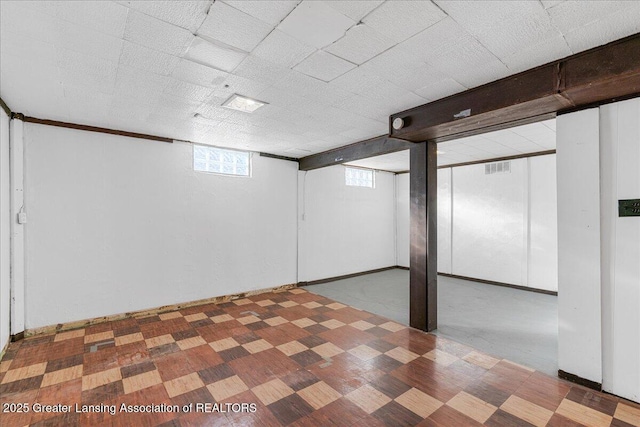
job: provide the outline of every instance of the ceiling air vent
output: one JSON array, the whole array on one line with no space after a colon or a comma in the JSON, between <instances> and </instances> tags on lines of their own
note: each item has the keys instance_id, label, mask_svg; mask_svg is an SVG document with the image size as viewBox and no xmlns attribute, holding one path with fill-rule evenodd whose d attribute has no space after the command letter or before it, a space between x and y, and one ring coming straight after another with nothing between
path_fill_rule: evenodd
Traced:
<instances>
[{"instance_id":1,"label":"ceiling air vent","mask_svg":"<svg viewBox=\"0 0 640 427\"><path fill-rule=\"evenodd\" d=\"M510 173L510 161L505 161L503 162L499 162L489 163L485 164L485 175L487 175L499 173Z\"/></svg>"}]
</instances>

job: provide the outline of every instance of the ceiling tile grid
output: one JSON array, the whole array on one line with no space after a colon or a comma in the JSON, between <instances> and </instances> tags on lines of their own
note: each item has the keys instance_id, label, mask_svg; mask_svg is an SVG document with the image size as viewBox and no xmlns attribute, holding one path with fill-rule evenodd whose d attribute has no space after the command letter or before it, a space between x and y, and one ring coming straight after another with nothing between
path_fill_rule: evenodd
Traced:
<instances>
[{"instance_id":1,"label":"ceiling tile grid","mask_svg":"<svg viewBox=\"0 0 640 427\"><path fill-rule=\"evenodd\" d=\"M233 147L269 147L277 154L318 152L387 132L389 114L441 98L640 31L640 2L634 1L447 1L362 0L348 1L289 0L121 1L79 2L3 0L0 4L0 95L14 110L38 117L140 132ZM553 147L551 124L534 134L519 134L507 140L499 135L481 140L476 149L494 153L516 150ZM234 92L268 103L251 115L234 112L220 106ZM449 152L446 157L472 157L472 153Z\"/></svg>"}]
</instances>

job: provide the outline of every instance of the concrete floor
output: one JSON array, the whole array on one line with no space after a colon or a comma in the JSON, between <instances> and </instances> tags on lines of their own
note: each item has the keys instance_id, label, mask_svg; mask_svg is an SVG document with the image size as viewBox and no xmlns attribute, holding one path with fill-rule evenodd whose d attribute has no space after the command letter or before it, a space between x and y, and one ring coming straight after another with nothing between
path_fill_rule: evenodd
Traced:
<instances>
[{"instance_id":1,"label":"concrete floor","mask_svg":"<svg viewBox=\"0 0 640 427\"><path fill-rule=\"evenodd\" d=\"M522 364L553 376L557 375L557 297L553 296L440 276L438 280L438 330L433 333L473 347L492 355ZM407 270L396 269L307 287L310 291L396 321L408 325L409 287L409 274Z\"/></svg>"}]
</instances>

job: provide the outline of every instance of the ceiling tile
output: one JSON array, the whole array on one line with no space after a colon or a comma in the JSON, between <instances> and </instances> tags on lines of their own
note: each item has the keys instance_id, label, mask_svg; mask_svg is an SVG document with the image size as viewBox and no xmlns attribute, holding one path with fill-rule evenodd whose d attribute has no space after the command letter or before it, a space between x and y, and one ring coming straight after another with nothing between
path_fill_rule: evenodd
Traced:
<instances>
[{"instance_id":1,"label":"ceiling tile","mask_svg":"<svg viewBox=\"0 0 640 427\"><path fill-rule=\"evenodd\" d=\"M50 34L49 40L57 46L91 56L97 56L103 59L117 63L121 55L123 44L123 40L104 33L98 32L79 25L56 19L55 31Z\"/></svg>"},{"instance_id":2,"label":"ceiling tile","mask_svg":"<svg viewBox=\"0 0 640 427\"><path fill-rule=\"evenodd\" d=\"M145 14L186 29L194 34L203 22L212 3L212 0L196 1L151 1L140 0L136 1L120 1L120 3Z\"/></svg>"},{"instance_id":3,"label":"ceiling tile","mask_svg":"<svg viewBox=\"0 0 640 427\"><path fill-rule=\"evenodd\" d=\"M244 60L247 54L232 48L213 43L196 36L184 57L192 61L227 72L231 72Z\"/></svg>"},{"instance_id":4,"label":"ceiling tile","mask_svg":"<svg viewBox=\"0 0 640 427\"><path fill-rule=\"evenodd\" d=\"M487 55L487 57L474 61L472 53L467 56L463 56L452 58L447 64L447 70L442 70L463 85L469 88L473 88L505 77L512 73L502 62ZM456 68L455 64L459 65ZM466 62L468 59L470 62Z\"/></svg>"},{"instance_id":5,"label":"ceiling tile","mask_svg":"<svg viewBox=\"0 0 640 427\"><path fill-rule=\"evenodd\" d=\"M384 83L384 79L374 74L370 71L368 71L362 66L355 68L330 82L330 86L332 86L353 93L365 93L370 90L383 83Z\"/></svg>"},{"instance_id":6,"label":"ceiling tile","mask_svg":"<svg viewBox=\"0 0 640 427\"><path fill-rule=\"evenodd\" d=\"M266 90L269 86L268 84L248 78L243 77L236 75L229 75L224 81L222 85L217 86L214 90L214 96L223 97L225 100L233 94L236 93L246 96L259 99L268 102L268 100L260 98L260 94Z\"/></svg>"},{"instance_id":7,"label":"ceiling tile","mask_svg":"<svg viewBox=\"0 0 640 427\"><path fill-rule=\"evenodd\" d=\"M198 85L171 78L163 92L168 95L187 99L191 101L204 102L212 92L213 88Z\"/></svg>"},{"instance_id":8,"label":"ceiling tile","mask_svg":"<svg viewBox=\"0 0 640 427\"><path fill-rule=\"evenodd\" d=\"M56 25L62 21L54 18L36 9L31 2L5 1L0 1L0 42L3 46L8 44L9 37L7 33L13 33L16 40L19 37L26 37L48 43L52 43L51 36L56 30Z\"/></svg>"},{"instance_id":9,"label":"ceiling tile","mask_svg":"<svg viewBox=\"0 0 640 427\"><path fill-rule=\"evenodd\" d=\"M316 48L290 36L279 30L275 29L253 50L252 55L272 62L283 67L292 68L314 52Z\"/></svg>"},{"instance_id":10,"label":"ceiling tile","mask_svg":"<svg viewBox=\"0 0 640 427\"><path fill-rule=\"evenodd\" d=\"M127 17L128 9L121 5L113 2L99 1L78 2L62 1L39 1L34 3L41 12L54 16L63 20L87 27L89 27L95 31L102 32L121 39L123 35Z\"/></svg>"},{"instance_id":11,"label":"ceiling tile","mask_svg":"<svg viewBox=\"0 0 640 427\"><path fill-rule=\"evenodd\" d=\"M272 25L278 25L298 4L300 0L283 1L271 0L267 1L249 0L224 0L225 3L245 13Z\"/></svg>"},{"instance_id":12,"label":"ceiling tile","mask_svg":"<svg viewBox=\"0 0 640 427\"><path fill-rule=\"evenodd\" d=\"M583 51L593 47L603 45L612 41L640 32L640 2L633 2L633 6L622 10L617 13L604 16L603 18L571 31L565 34L565 38L571 49L575 53Z\"/></svg>"},{"instance_id":13,"label":"ceiling tile","mask_svg":"<svg viewBox=\"0 0 640 427\"><path fill-rule=\"evenodd\" d=\"M219 85L230 75L223 71L185 59L181 58L171 74L171 76L177 79L202 86L210 86Z\"/></svg>"},{"instance_id":14,"label":"ceiling tile","mask_svg":"<svg viewBox=\"0 0 640 427\"><path fill-rule=\"evenodd\" d=\"M190 44L194 37L188 30L176 26L162 21L139 12L131 11L128 17L124 35L125 40L173 55L178 56L184 53Z\"/></svg>"},{"instance_id":15,"label":"ceiling tile","mask_svg":"<svg viewBox=\"0 0 640 427\"><path fill-rule=\"evenodd\" d=\"M118 68L115 89L115 95L121 97L127 97L144 99L145 98L156 98L160 96L170 81L169 77L156 74L127 66L121 65Z\"/></svg>"},{"instance_id":16,"label":"ceiling tile","mask_svg":"<svg viewBox=\"0 0 640 427\"><path fill-rule=\"evenodd\" d=\"M293 37L317 48L322 48L331 44L344 35L348 28L354 25L355 21L349 18L322 2L316 1L305 0L296 7L280 24L277 28Z\"/></svg>"},{"instance_id":17,"label":"ceiling tile","mask_svg":"<svg viewBox=\"0 0 640 427\"><path fill-rule=\"evenodd\" d=\"M424 98L431 101L443 98L466 90L467 88L451 78L446 78L440 81L435 81L419 89L415 90L415 93Z\"/></svg>"},{"instance_id":18,"label":"ceiling tile","mask_svg":"<svg viewBox=\"0 0 640 427\"><path fill-rule=\"evenodd\" d=\"M445 13L430 1L387 1L363 19L363 22L368 25L381 34L396 42L401 42L436 23L446 17Z\"/></svg>"},{"instance_id":19,"label":"ceiling tile","mask_svg":"<svg viewBox=\"0 0 640 427\"><path fill-rule=\"evenodd\" d=\"M338 1L328 1L327 4L355 21L358 22L377 7L383 3L383 0L342 0Z\"/></svg>"},{"instance_id":20,"label":"ceiling tile","mask_svg":"<svg viewBox=\"0 0 640 427\"><path fill-rule=\"evenodd\" d=\"M112 93L115 87L118 66L117 63L109 61L90 55L86 55L66 49L58 49L58 65L63 83L67 83L76 86L85 86L93 90L108 94Z\"/></svg>"},{"instance_id":21,"label":"ceiling tile","mask_svg":"<svg viewBox=\"0 0 640 427\"><path fill-rule=\"evenodd\" d=\"M133 43L125 41L120 61L121 64L144 70L153 73L163 75L169 75L178 63L178 58L174 56Z\"/></svg>"},{"instance_id":22,"label":"ceiling tile","mask_svg":"<svg viewBox=\"0 0 640 427\"><path fill-rule=\"evenodd\" d=\"M570 56L572 52L568 45L564 36L561 35L550 39L546 39L535 45L522 49L511 55L500 58L510 70L511 72L516 73L527 70L531 68Z\"/></svg>"},{"instance_id":23,"label":"ceiling tile","mask_svg":"<svg viewBox=\"0 0 640 427\"><path fill-rule=\"evenodd\" d=\"M285 77L288 73L292 72L288 68L282 67L269 61L250 55L237 67L233 74L267 84L272 84Z\"/></svg>"},{"instance_id":24,"label":"ceiling tile","mask_svg":"<svg viewBox=\"0 0 640 427\"><path fill-rule=\"evenodd\" d=\"M325 50L339 57L356 64L361 64L365 62L395 45L395 42L383 36L364 24L360 24L352 27L348 30L345 36L326 48Z\"/></svg>"},{"instance_id":25,"label":"ceiling tile","mask_svg":"<svg viewBox=\"0 0 640 427\"><path fill-rule=\"evenodd\" d=\"M619 13L630 13L636 16L633 11L637 14L638 2L634 1L619 1L593 0L588 2L588 8L583 2L577 1L566 1L549 9L548 13L554 25L563 33L568 33L578 28L602 19L608 15Z\"/></svg>"},{"instance_id":26,"label":"ceiling tile","mask_svg":"<svg viewBox=\"0 0 640 427\"><path fill-rule=\"evenodd\" d=\"M295 70L315 78L328 82L356 67L354 64L344 60L324 51L317 51L299 64L294 68Z\"/></svg>"},{"instance_id":27,"label":"ceiling tile","mask_svg":"<svg viewBox=\"0 0 640 427\"><path fill-rule=\"evenodd\" d=\"M209 11L208 15L201 27L198 30L197 34L202 37L213 39L242 50L248 52L252 51L269 33L273 28L273 26L257 19L226 4L221 2L215 2Z\"/></svg>"}]
</instances>

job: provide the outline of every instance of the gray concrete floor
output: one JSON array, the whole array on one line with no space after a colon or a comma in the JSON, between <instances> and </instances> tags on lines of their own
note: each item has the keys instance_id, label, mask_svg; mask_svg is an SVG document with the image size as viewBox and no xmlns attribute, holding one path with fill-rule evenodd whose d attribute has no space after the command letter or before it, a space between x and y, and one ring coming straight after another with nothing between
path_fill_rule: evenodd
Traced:
<instances>
[{"instance_id":1,"label":"gray concrete floor","mask_svg":"<svg viewBox=\"0 0 640 427\"><path fill-rule=\"evenodd\" d=\"M557 297L553 296L440 276L438 280L438 329L433 333L473 347L489 354L525 365L553 376L557 375ZM409 272L400 268L307 287L310 291L396 321L408 325L409 287Z\"/></svg>"}]
</instances>

